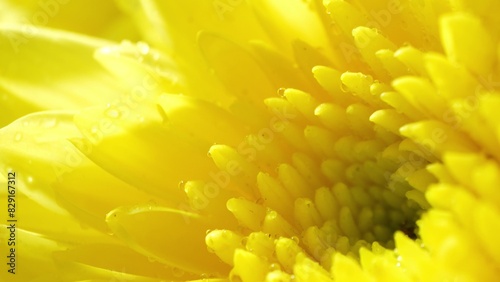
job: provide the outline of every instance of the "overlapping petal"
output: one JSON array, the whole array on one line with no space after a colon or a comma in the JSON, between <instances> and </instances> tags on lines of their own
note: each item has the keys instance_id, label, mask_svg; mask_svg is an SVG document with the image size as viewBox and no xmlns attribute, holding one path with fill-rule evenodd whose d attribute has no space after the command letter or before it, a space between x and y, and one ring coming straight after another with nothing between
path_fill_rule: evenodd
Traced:
<instances>
[{"instance_id":1,"label":"overlapping petal","mask_svg":"<svg viewBox=\"0 0 500 282\"><path fill-rule=\"evenodd\" d=\"M27 202L43 201L50 209L35 204L26 216L37 214L61 219L61 224L50 230L34 220L28 221L25 229L36 233L34 242L44 235L51 249L52 240L70 249L57 249L52 260L32 259L61 269L61 280L120 279L135 281L166 280L297 281L458 281L493 280L499 275L499 244L495 241L500 213L497 188L500 183L498 118L498 41L496 21L487 10L497 6L493 1L414 1L290 1L284 10L284 1L148 1L118 2L135 21L147 42L115 44L78 38L53 40L62 33L44 30L17 69L9 58L12 71L0 84L13 99L26 101L28 86L44 83L41 70L22 73L27 61L35 58L33 50L41 49L49 58L56 53L46 46L58 46L69 61L82 66L81 72L61 73L70 65L63 63L51 65L44 58L40 64L49 67L49 74L61 77L55 85L37 90L45 98L70 92L67 82L88 73L81 90L60 107L77 109L74 97L87 98L85 106L99 104L76 112L33 114L20 119L0 131L3 170L17 169L31 173L20 177L20 185L27 187L21 198ZM41 100L35 106L24 105L23 110L52 109ZM75 217L81 225L70 231L63 227ZM106 255L93 261L91 252L105 249ZM15 79L37 75L31 85ZM103 91L119 95L98 101ZM131 259L122 264L115 261L126 254ZM82 95L92 87L96 95ZM91 64L84 62L96 50ZM13 34L21 35L20 29L10 28ZM114 81L104 69L116 76ZM68 55L77 51L78 58Z\"/></svg>"}]
</instances>

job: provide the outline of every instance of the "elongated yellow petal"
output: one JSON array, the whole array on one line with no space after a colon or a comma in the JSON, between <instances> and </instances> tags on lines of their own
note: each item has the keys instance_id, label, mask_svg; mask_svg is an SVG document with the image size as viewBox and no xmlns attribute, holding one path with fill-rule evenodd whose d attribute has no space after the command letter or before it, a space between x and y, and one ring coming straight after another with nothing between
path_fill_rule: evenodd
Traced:
<instances>
[{"instance_id":1,"label":"elongated yellow petal","mask_svg":"<svg viewBox=\"0 0 500 282\"><path fill-rule=\"evenodd\" d=\"M207 234L205 240L209 251L213 251L218 257L226 263L230 265L234 265L233 259L234 255L236 249L244 247L243 244L244 240L242 236L232 231L228 230L214 230Z\"/></svg>"},{"instance_id":2,"label":"elongated yellow petal","mask_svg":"<svg viewBox=\"0 0 500 282\"><path fill-rule=\"evenodd\" d=\"M408 137L419 143L425 154L433 154L436 156L441 156L445 149L460 152L473 152L477 150L477 146L464 135L454 130L449 126L441 122L430 120L406 125L400 129L401 134Z\"/></svg>"},{"instance_id":3,"label":"elongated yellow petal","mask_svg":"<svg viewBox=\"0 0 500 282\"><path fill-rule=\"evenodd\" d=\"M360 267L355 261L350 258L343 255L336 253L334 259L334 265L332 271L335 275L334 274L335 281L343 282L354 281L365 282L369 282L373 281L367 275L367 274L362 271Z\"/></svg>"},{"instance_id":4,"label":"elongated yellow petal","mask_svg":"<svg viewBox=\"0 0 500 282\"><path fill-rule=\"evenodd\" d=\"M318 264L312 260L306 257L305 255L299 254L296 259L296 263L294 267L294 274L297 281L305 282L306 281L313 281L324 282L333 281L330 276L329 273Z\"/></svg>"},{"instance_id":5,"label":"elongated yellow petal","mask_svg":"<svg viewBox=\"0 0 500 282\"><path fill-rule=\"evenodd\" d=\"M269 268L269 264L262 260L256 255L250 252L238 248L235 252L234 257L235 268L231 271L230 276L230 280L243 281L264 281L267 272Z\"/></svg>"},{"instance_id":6,"label":"elongated yellow petal","mask_svg":"<svg viewBox=\"0 0 500 282\"><path fill-rule=\"evenodd\" d=\"M78 268L78 265L83 268L88 267L103 270L111 270L116 278L129 276L147 277L151 280L156 279L169 279L173 280L182 279L193 279L197 277L188 273L181 273L182 270L171 267L166 267L159 262L147 257L132 250L128 246L115 244L94 244L90 245L83 245L67 250L54 252L54 256L59 265L68 265L68 267ZM87 273L86 278L91 278ZM100 254L98 257L94 254ZM110 278L114 277L110 274ZM125 261L123 258L127 258Z\"/></svg>"},{"instance_id":7,"label":"elongated yellow petal","mask_svg":"<svg viewBox=\"0 0 500 282\"><path fill-rule=\"evenodd\" d=\"M128 184L123 182L96 165L83 157L77 167L72 169L62 166L59 168L63 173L53 185L58 196L57 198L60 204L82 222L82 224L91 226L103 232L109 233L109 229L103 220L107 213L119 206L126 205L130 205L138 203L159 204L165 203L162 199L146 193ZM82 182L82 177L85 177L86 182ZM113 195L112 200L107 198Z\"/></svg>"},{"instance_id":8,"label":"elongated yellow petal","mask_svg":"<svg viewBox=\"0 0 500 282\"><path fill-rule=\"evenodd\" d=\"M222 273L227 271L227 267L212 254L207 251L204 238L207 229L209 229L205 219L193 213L171 209L159 206L144 205L129 207L119 208L109 213L106 218L108 224L113 233L132 247L139 252L153 259L180 269L184 271L191 272L199 275L204 273L209 274ZM157 225L161 222L166 225ZM163 240L168 237L170 240Z\"/></svg>"},{"instance_id":9,"label":"elongated yellow petal","mask_svg":"<svg viewBox=\"0 0 500 282\"><path fill-rule=\"evenodd\" d=\"M16 245L7 246L7 241L10 237L12 225L1 224L0 227L2 231L0 239L5 243L4 253L5 260L4 267L4 271L0 274L0 278L16 282L28 281L38 279L42 281L54 281L61 272L57 270L57 266L51 256L52 252L66 249L69 245L65 244L61 244L57 241L45 238L39 234L26 231L20 228L19 224L16 224L16 230L12 230L16 236ZM7 271L11 269L12 273ZM22 271L28 269L30 271Z\"/></svg>"},{"instance_id":10,"label":"elongated yellow petal","mask_svg":"<svg viewBox=\"0 0 500 282\"><path fill-rule=\"evenodd\" d=\"M6 1L13 3L6 13L10 13L14 10L18 12L15 16L11 14L11 18L5 21L9 23L31 24L33 29L40 27L47 27L70 31L100 37L105 37L111 39L123 39L112 33L113 26L117 25L123 15L120 12L114 1L104 3L99 1L88 1L76 0L68 1L50 0L46 1L27 0L23 1ZM122 35L128 37L132 37L136 36L132 26L129 31ZM98 11L93 7L99 5ZM87 20L92 16L92 21Z\"/></svg>"},{"instance_id":11,"label":"elongated yellow petal","mask_svg":"<svg viewBox=\"0 0 500 282\"><path fill-rule=\"evenodd\" d=\"M442 18L440 23L442 43L447 55L452 60L463 64L473 72L480 75L486 75L490 74L495 60L495 44L489 33L479 19L471 15L463 13L456 13L451 15L447 15ZM478 54L478 56L470 56L470 54Z\"/></svg>"},{"instance_id":12,"label":"elongated yellow petal","mask_svg":"<svg viewBox=\"0 0 500 282\"><path fill-rule=\"evenodd\" d=\"M20 208L16 209L16 214L19 219L22 219L22 228L26 231L39 234L44 234L45 238L70 244L83 243L101 243L113 241L111 238L103 236L103 233L92 228L85 222L76 221L73 215L62 209L55 210L47 206L36 197L30 198L25 195L20 191L25 188L17 186L17 188L21 188L14 198L17 201L11 203L16 204L16 202L23 205L28 208ZM8 199L7 189L0 192L1 199ZM52 224L48 225L46 223L47 217L53 220ZM7 214L0 219L7 221ZM3 183L7 186L7 182ZM99 221L102 222L102 217Z\"/></svg>"},{"instance_id":13,"label":"elongated yellow petal","mask_svg":"<svg viewBox=\"0 0 500 282\"><path fill-rule=\"evenodd\" d=\"M258 106L261 101L276 92L276 86L272 85L271 82L257 62L255 57L241 47L231 41L214 34L204 32L198 35L198 43L204 56L213 72L220 80L224 85L231 95L233 95L243 100L249 101Z\"/></svg>"},{"instance_id":14,"label":"elongated yellow petal","mask_svg":"<svg viewBox=\"0 0 500 282\"><path fill-rule=\"evenodd\" d=\"M5 91L7 102L11 96L13 100L23 103L16 107L20 112L2 118L3 124L31 111L55 109L60 110L76 109L109 101L120 91L119 85L112 78L99 64L92 60L93 53L95 49L110 43L106 41L66 32L31 26L34 30L27 31L21 26L10 26L2 25L0 40L0 58L2 62L0 83L0 87ZM75 81L79 86L75 87Z\"/></svg>"},{"instance_id":15,"label":"elongated yellow petal","mask_svg":"<svg viewBox=\"0 0 500 282\"><path fill-rule=\"evenodd\" d=\"M238 199L232 198L227 203L227 207L229 211L231 211L238 220L240 224L251 230L256 231L260 229L261 225L266 213L266 211L264 207L253 202L249 201L245 199Z\"/></svg>"},{"instance_id":16,"label":"elongated yellow petal","mask_svg":"<svg viewBox=\"0 0 500 282\"><path fill-rule=\"evenodd\" d=\"M178 188L180 181L190 179L206 179L208 176L206 172L201 173L197 176L192 175L193 164L203 169L199 171L216 171L207 154L210 144L196 143L197 138L191 136L185 131L177 129L173 126L169 126L168 121L161 114L166 115L162 112L147 111L149 104L145 102L140 104L145 110L135 109L119 104L106 107L88 109L77 116L75 121L86 138L79 143L92 145L92 151L81 149L89 158L115 176L143 190L154 194L163 198L174 205L178 204L183 197L183 190ZM160 174L150 169L151 167L164 168L164 173ZM148 118L142 122L142 113Z\"/></svg>"},{"instance_id":17,"label":"elongated yellow petal","mask_svg":"<svg viewBox=\"0 0 500 282\"><path fill-rule=\"evenodd\" d=\"M315 13L316 9L324 8L313 2L309 3L305 3L301 1L294 0L288 3L287 9L282 9L280 1L274 0L270 1L252 0L251 3L256 12L258 18L261 22L265 29L281 48L289 48L290 44L298 39L309 42L313 49L318 49L329 45L328 38L324 29L322 19ZM318 51L329 57L337 66L342 62L342 58L337 54L332 54L328 49L318 50ZM286 33L278 32L284 28L290 31ZM303 20L299 23L295 19L300 18ZM309 7L306 5L312 5Z\"/></svg>"},{"instance_id":18,"label":"elongated yellow petal","mask_svg":"<svg viewBox=\"0 0 500 282\"><path fill-rule=\"evenodd\" d=\"M56 198L52 183L59 180L66 170L70 170L81 163L84 157L71 144L67 139L82 137L72 122L73 112L47 112L28 115L1 129L0 130L0 150L2 157L2 171L6 174L8 170L20 173L16 180L25 188L23 193L32 199L40 202L49 209L58 213L63 212L55 200Z\"/></svg>"}]
</instances>

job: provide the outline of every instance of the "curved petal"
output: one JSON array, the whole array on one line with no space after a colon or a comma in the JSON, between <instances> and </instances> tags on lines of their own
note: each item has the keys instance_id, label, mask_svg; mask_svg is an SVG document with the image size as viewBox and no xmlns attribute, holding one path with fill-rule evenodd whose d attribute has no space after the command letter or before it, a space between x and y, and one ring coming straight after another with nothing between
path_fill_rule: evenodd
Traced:
<instances>
[{"instance_id":1,"label":"curved petal","mask_svg":"<svg viewBox=\"0 0 500 282\"><path fill-rule=\"evenodd\" d=\"M228 267L213 254L209 253L205 244L205 236L209 226L204 218L192 213L158 206L144 205L139 206L119 208L109 213L107 217L108 224L115 234L136 250L152 258L161 262L195 274L223 275L228 272Z\"/></svg>"},{"instance_id":2,"label":"curved petal","mask_svg":"<svg viewBox=\"0 0 500 282\"><path fill-rule=\"evenodd\" d=\"M23 115L37 110L76 109L94 104L107 102L121 91L120 87L107 71L93 60L93 53L97 48L111 44L106 41L66 32L37 27L32 30L26 30L25 25L0 25L0 60L2 64L0 68L0 90L3 94L3 100L7 102L1 108L7 110L7 115L0 118L1 126Z\"/></svg>"}]
</instances>

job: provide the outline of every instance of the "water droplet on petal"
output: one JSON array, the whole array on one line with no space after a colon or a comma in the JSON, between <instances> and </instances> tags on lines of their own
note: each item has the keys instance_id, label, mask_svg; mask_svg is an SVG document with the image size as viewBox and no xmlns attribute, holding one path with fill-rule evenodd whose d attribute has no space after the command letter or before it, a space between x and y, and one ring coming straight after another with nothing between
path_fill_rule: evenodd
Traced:
<instances>
[{"instance_id":1,"label":"water droplet on petal","mask_svg":"<svg viewBox=\"0 0 500 282\"><path fill-rule=\"evenodd\" d=\"M112 108L107 109L105 113L105 115L111 118L115 119L120 117L120 112L116 109L114 107L110 107Z\"/></svg>"},{"instance_id":2,"label":"water droplet on petal","mask_svg":"<svg viewBox=\"0 0 500 282\"><path fill-rule=\"evenodd\" d=\"M340 86L341 91L345 92L345 93L349 92L349 87L342 82L341 81Z\"/></svg>"},{"instance_id":3,"label":"water droplet on petal","mask_svg":"<svg viewBox=\"0 0 500 282\"><path fill-rule=\"evenodd\" d=\"M143 123L145 120L144 116L140 115L137 115L137 120L141 123Z\"/></svg>"},{"instance_id":4,"label":"water droplet on petal","mask_svg":"<svg viewBox=\"0 0 500 282\"><path fill-rule=\"evenodd\" d=\"M281 270L281 269L280 265L276 263L271 263L273 264L270 264L269 268L269 272L275 271L277 270Z\"/></svg>"},{"instance_id":5,"label":"water droplet on petal","mask_svg":"<svg viewBox=\"0 0 500 282\"><path fill-rule=\"evenodd\" d=\"M173 267L172 269L172 273L174 276L179 278L180 277L184 276L185 272L185 271L179 268Z\"/></svg>"},{"instance_id":6,"label":"water droplet on petal","mask_svg":"<svg viewBox=\"0 0 500 282\"><path fill-rule=\"evenodd\" d=\"M156 259L153 257L149 257L148 255L148 261L151 262L156 262Z\"/></svg>"},{"instance_id":7,"label":"water droplet on petal","mask_svg":"<svg viewBox=\"0 0 500 282\"><path fill-rule=\"evenodd\" d=\"M14 139L14 140L18 142L22 140L23 136L24 135L20 132L19 132L15 134Z\"/></svg>"},{"instance_id":8,"label":"water droplet on petal","mask_svg":"<svg viewBox=\"0 0 500 282\"><path fill-rule=\"evenodd\" d=\"M157 206L157 205L156 201L152 200L149 200L147 204L148 208L148 210L151 210Z\"/></svg>"},{"instance_id":9,"label":"water droplet on petal","mask_svg":"<svg viewBox=\"0 0 500 282\"><path fill-rule=\"evenodd\" d=\"M286 88L279 88L277 92L279 97L285 97L285 94Z\"/></svg>"},{"instance_id":10,"label":"water droplet on petal","mask_svg":"<svg viewBox=\"0 0 500 282\"><path fill-rule=\"evenodd\" d=\"M149 45L147 43L143 42L139 42L136 44L139 51L142 55L147 55L149 53L150 49Z\"/></svg>"},{"instance_id":11,"label":"water droplet on petal","mask_svg":"<svg viewBox=\"0 0 500 282\"><path fill-rule=\"evenodd\" d=\"M42 126L46 128L51 128L56 126L58 122L56 118L48 118L42 121Z\"/></svg>"},{"instance_id":12,"label":"water droplet on petal","mask_svg":"<svg viewBox=\"0 0 500 282\"><path fill-rule=\"evenodd\" d=\"M29 176L27 178L27 182L30 183L34 182L33 181L33 177Z\"/></svg>"},{"instance_id":13,"label":"water droplet on petal","mask_svg":"<svg viewBox=\"0 0 500 282\"><path fill-rule=\"evenodd\" d=\"M300 240L297 236L292 236L291 238L295 243L299 244Z\"/></svg>"},{"instance_id":14,"label":"water droplet on petal","mask_svg":"<svg viewBox=\"0 0 500 282\"><path fill-rule=\"evenodd\" d=\"M241 243L243 246L247 246L246 245L248 241L248 237L244 237L243 239L242 237Z\"/></svg>"}]
</instances>

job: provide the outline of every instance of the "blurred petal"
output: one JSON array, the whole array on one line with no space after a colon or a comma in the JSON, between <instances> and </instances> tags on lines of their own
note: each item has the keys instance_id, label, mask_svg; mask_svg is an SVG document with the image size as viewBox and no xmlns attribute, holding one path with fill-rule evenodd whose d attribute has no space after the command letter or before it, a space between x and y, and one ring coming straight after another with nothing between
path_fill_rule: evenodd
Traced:
<instances>
[{"instance_id":1,"label":"blurred petal","mask_svg":"<svg viewBox=\"0 0 500 282\"><path fill-rule=\"evenodd\" d=\"M197 274L219 275L227 271L227 266L213 255L207 251L204 239L206 232L209 228L204 218L192 213L156 206L147 205L116 209L108 214L107 219L108 224L115 234L124 240L133 248L143 254L154 259L185 271Z\"/></svg>"},{"instance_id":2,"label":"blurred petal","mask_svg":"<svg viewBox=\"0 0 500 282\"><path fill-rule=\"evenodd\" d=\"M2 25L0 39L0 59L2 63L0 70L0 88L4 93L3 99L9 103L9 99L13 99L16 104L16 111L0 118L3 125L24 114L39 110L64 109L64 110L75 109L111 100L120 90L119 86L105 70L92 59L95 48L109 44L109 42L71 33L35 27L28 31L22 26L8 26Z\"/></svg>"}]
</instances>

